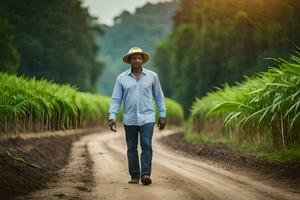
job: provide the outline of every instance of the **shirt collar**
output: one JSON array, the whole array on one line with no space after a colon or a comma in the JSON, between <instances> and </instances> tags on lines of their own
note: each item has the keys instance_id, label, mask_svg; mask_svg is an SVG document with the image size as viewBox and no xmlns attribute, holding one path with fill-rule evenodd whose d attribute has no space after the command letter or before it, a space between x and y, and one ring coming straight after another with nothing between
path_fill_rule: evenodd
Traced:
<instances>
[{"instance_id":1,"label":"shirt collar","mask_svg":"<svg viewBox=\"0 0 300 200\"><path fill-rule=\"evenodd\" d=\"M142 68L142 73L146 75L147 75L147 73L145 69L144 68L143 66ZM127 72L127 75L130 75L131 73L131 67L130 67Z\"/></svg>"}]
</instances>

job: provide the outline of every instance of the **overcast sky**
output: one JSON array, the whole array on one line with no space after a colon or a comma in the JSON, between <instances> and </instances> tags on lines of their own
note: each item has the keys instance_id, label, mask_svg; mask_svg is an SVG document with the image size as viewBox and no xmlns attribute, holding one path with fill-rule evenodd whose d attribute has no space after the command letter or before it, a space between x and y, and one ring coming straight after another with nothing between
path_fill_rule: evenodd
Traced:
<instances>
[{"instance_id":1,"label":"overcast sky","mask_svg":"<svg viewBox=\"0 0 300 200\"><path fill-rule=\"evenodd\" d=\"M144 5L148 2L154 3L168 1L170 0L83 0L84 4L85 7L89 7L89 12L90 10L91 15L96 16L100 22L108 25L112 25L113 23L113 18L118 15L124 10L127 10L132 13L135 9L136 7L140 7Z\"/></svg>"}]
</instances>

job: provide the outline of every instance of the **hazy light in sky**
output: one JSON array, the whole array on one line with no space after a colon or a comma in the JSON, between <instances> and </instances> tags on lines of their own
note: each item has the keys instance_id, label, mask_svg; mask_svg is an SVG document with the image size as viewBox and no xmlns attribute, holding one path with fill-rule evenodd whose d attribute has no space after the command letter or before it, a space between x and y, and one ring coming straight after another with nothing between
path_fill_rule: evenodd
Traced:
<instances>
[{"instance_id":1,"label":"hazy light in sky","mask_svg":"<svg viewBox=\"0 0 300 200\"><path fill-rule=\"evenodd\" d=\"M155 3L160 2L164 2L167 0L82 0L85 7L88 7L90 12L92 16L94 16L98 17L99 22L104 24L111 25L113 24L113 18L118 15L124 10L127 10L132 13L135 9L136 7L140 7L147 3L148 2Z\"/></svg>"}]
</instances>

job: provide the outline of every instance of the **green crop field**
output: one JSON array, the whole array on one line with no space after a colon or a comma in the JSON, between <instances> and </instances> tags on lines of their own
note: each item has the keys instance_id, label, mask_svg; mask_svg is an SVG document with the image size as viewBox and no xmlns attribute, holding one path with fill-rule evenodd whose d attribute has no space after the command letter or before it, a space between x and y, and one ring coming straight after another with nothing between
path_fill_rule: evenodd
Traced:
<instances>
[{"instance_id":1,"label":"green crop field","mask_svg":"<svg viewBox=\"0 0 300 200\"><path fill-rule=\"evenodd\" d=\"M67 85L57 84L47 80L37 80L34 78L29 78L22 76L11 75L4 73L0 73L0 121L1 123L0 132L21 132L32 131L55 130L79 128L96 125L105 125L108 118L108 111L111 100L110 96L103 96L86 92L81 92L73 86ZM180 123L183 119L183 112L181 106L173 100L166 98L166 106L170 123ZM118 120L122 121L122 106L118 115ZM158 112L156 107L157 115Z\"/></svg>"},{"instance_id":2,"label":"green crop field","mask_svg":"<svg viewBox=\"0 0 300 200\"><path fill-rule=\"evenodd\" d=\"M280 59L282 58L273 59L274 65L267 70L250 77L246 77L242 83L236 83L233 87L226 84L221 88L216 88L216 91L209 92L201 99L197 98L191 109L191 115L189 119L189 124L191 125L190 132L196 132L204 135L229 138L241 142L245 141L254 146L258 146L273 149L294 149L300 142L300 136L299 132L300 128L300 54L296 52L296 55L292 55L289 59Z\"/></svg>"}]
</instances>

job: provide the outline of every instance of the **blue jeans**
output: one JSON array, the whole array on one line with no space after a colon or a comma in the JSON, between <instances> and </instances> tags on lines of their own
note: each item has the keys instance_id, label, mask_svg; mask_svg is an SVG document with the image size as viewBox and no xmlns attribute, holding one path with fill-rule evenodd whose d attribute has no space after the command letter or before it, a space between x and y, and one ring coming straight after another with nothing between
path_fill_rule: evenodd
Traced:
<instances>
[{"instance_id":1,"label":"blue jeans","mask_svg":"<svg viewBox=\"0 0 300 200\"><path fill-rule=\"evenodd\" d=\"M151 122L145 124L141 126L131 125L124 125L127 147L127 153L129 173L132 179L133 178L138 179L143 176L146 175L151 175L152 155L153 154L152 147L152 139L155 122ZM138 141L138 133L140 133L140 143L142 151L141 156L141 172L140 170L139 159L137 147Z\"/></svg>"}]
</instances>

